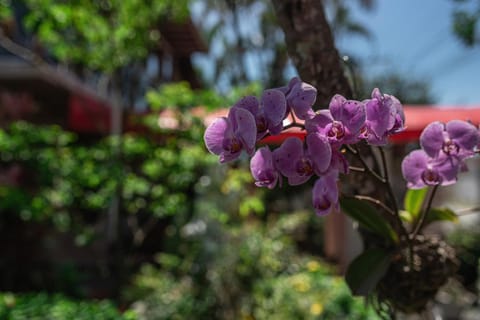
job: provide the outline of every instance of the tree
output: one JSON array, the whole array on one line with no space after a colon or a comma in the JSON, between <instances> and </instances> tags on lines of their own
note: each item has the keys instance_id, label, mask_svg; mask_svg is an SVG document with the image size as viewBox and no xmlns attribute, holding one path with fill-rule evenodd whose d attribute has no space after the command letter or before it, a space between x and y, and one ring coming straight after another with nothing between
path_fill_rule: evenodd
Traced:
<instances>
[{"instance_id":1,"label":"tree","mask_svg":"<svg viewBox=\"0 0 480 320\"><path fill-rule=\"evenodd\" d=\"M456 7L452 13L452 26L453 32L457 37L464 45L468 47L472 47L480 43L480 38L478 34L478 22L480 18L480 4L477 0L476 9L472 10L475 5L475 0L452 0L456 3L455 5Z\"/></svg>"},{"instance_id":2,"label":"tree","mask_svg":"<svg viewBox=\"0 0 480 320\"><path fill-rule=\"evenodd\" d=\"M321 2L309 0L308 1L288 0L274 0L273 3L279 22L284 31L288 52L302 79L317 87L317 104L323 106L327 106L334 93L338 93L348 97L352 97L352 91L341 64L338 52L335 47L332 33L325 16L324 10Z\"/></svg>"},{"instance_id":3,"label":"tree","mask_svg":"<svg viewBox=\"0 0 480 320\"><path fill-rule=\"evenodd\" d=\"M285 43L284 33L275 14L275 7L271 1L263 0L254 1L250 0L235 1L225 0L216 1L212 0L199 5L198 21L211 45L212 49L209 56L204 58L208 61L208 68L213 68L212 72L205 72L206 81L222 90L227 90L232 86L244 84L253 81L260 81L268 87L274 87L283 85L294 71L291 64ZM335 0L324 1L329 20L336 35L358 35L369 38L369 31L354 19L350 13L349 7L345 1ZM375 1L371 0L358 0L362 8L369 10L373 8Z\"/></svg>"}]
</instances>

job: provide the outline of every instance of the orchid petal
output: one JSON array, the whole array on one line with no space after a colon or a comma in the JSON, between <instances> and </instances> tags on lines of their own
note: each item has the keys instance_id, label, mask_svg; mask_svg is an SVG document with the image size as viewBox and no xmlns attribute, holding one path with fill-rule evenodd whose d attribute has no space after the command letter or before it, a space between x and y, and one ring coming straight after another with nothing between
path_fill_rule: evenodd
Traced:
<instances>
[{"instance_id":1,"label":"orchid petal","mask_svg":"<svg viewBox=\"0 0 480 320\"><path fill-rule=\"evenodd\" d=\"M429 124L423 131L420 136L420 145L430 157L434 157L438 155L439 152L442 148L444 141L444 124L440 122L436 121Z\"/></svg>"},{"instance_id":2,"label":"orchid petal","mask_svg":"<svg viewBox=\"0 0 480 320\"><path fill-rule=\"evenodd\" d=\"M276 186L278 179L278 174L274 167L273 162L273 158L272 153L268 147L263 147L258 149L252 158L250 164L251 173L255 180L255 185L262 187L268 187L270 190Z\"/></svg>"},{"instance_id":3,"label":"orchid petal","mask_svg":"<svg viewBox=\"0 0 480 320\"><path fill-rule=\"evenodd\" d=\"M338 194L337 179L337 175L333 173L322 176L316 181L312 191L312 195L313 205L315 209L316 214L321 216L325 215L329 213L334 209L338 209Z\"/></svg>"},{"instance_id":4,"label":"orchid petal","mask_svg":"<svg viewBox=\"0 0 480 320\"><path fill-rule=\"evenodd\" d=\"M446 130L450 138L458 144L462 148L470 151L478 144L480 137L478 132L475 126L469 122L458 120L451 120L446 125Z\"/></svg>"},{"instance_id":5,"label":"orchid petal","mask_svg":"<svg viewBox=\"0 0 480 320\"><path fill-rule=\"evenodd\" d=\"M235 136L239 138L242 142L244 147L248 154L252 155L254 151L255 143L256 143L257 131L255 119L253 115L248 111L244 109L240 108L231 108L229 114L229 120L230 118L234 119L234 126L235 130L234 132Z\"/></svg>"},{"instance_id":6,"label":"orchid petal","mask_svg":"<svg viewBox=\"0 0 480 320\"><path fill-rule=\"evenodd\" d=\"M407 186L412 189L418 189L424 187L425 183L423 182L422 177L423 172L427 169L428 165L429 158L427 154L422 150L415 150L410 153L403 159L401 167L403 176L407 182Z\"/></svg>"},{"instance_id":7,"label":"orchid petal","mask_svg":"<svg viewBox=\"0 0 480 320\"><path fill-rule=\"evenodd\" d=\"M309 158L313 161L315 170L318 175L326 171L330 165L332 156L332 150L327 138L319 133L311 133L306 136L306 140L308 151Z\"/></svg>"},{"instance_id":8,"label":"orchid petal","mask_svg":"<svg viewBox=\"0 0 480 320\"><path fill-rule=\"evenodd\" d=\"M275 166L279 172L285 176L292 176L296 174L296 170L295 166L299 158L303 157L303 143L300 139L293 137L288 137L282 144L282 145L273 152L273 157Z\"/></svg>"},{"instance_id":9,"label":"orchid petal","mask_svg":"<svg viewBox=\"0 0 480 320\"><path fill-rule=\"evenodd\" d=\"M214 122L209 125L205 131L204 135L204 139L207 149L212 153L217 155L221 154L224 150L223 145L224 138L227 131L229 127L229 123L226 117L220 117L222 118L217 118Z\"/></svg>"},{"instance_id":10,"label":"orchid petal","mask_svg":"<svg viewBox=\"0 0 480 320\"><path fill-rule=\"evenodd\" d=\"M302 82L297 82L292 88L290 92L287 96L288 105L294 112L296 116L300 119L304 120L312 118L315 114L312 107L315 102L317 94L316 88L306 83Z\"/></svg>"},{"instance_id":11,"label":"orchid petal","mask_svg":"<svg viewBox=\"0 0 480 320\"><path fill-rule=\"evenodd\" d=\"M285 116L286 112L287 105L286 101L285 96L281 91L274 89L264 90L261 101L263 105L265 117L269 123L269 127L272 126L278 126L282 121Z\"/></svg>"}]
</instances>

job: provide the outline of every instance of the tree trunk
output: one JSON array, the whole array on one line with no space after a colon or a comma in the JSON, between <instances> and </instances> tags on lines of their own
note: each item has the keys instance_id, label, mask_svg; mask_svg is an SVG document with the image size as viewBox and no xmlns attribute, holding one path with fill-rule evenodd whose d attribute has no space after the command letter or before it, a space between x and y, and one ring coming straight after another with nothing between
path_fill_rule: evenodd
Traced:
<instances>
[{"instance_id":1,"label":"tree trunk","mask_svg":"<svg viewBox=\"0 0 480 320\"><path fill-rule=\"evenodd\" d=\"M337 93L352 99L352 89L343 69L338 52L335 47L333 36L325 15L322 0L272 0L276 13L278 21L284 32L288 53L302 80L313 85L317 88L317 97L316 106L327 109L332 96ZM325 231L326 247L327 254L330 258L338 261L340 270L344 271L346 266L352 258L349 248L350 244L346 243L347 233L351 233L351 225L340 212L328 216L326 224L330 226ZM350 193L357 194L369 195L379 199L383 199L382 189L376 189L367 175L349 175L344 178L343 186L347 188ZM375 165L374 156L371 148L359 145L363 157L372 167L379 169ZM348 159L355 164L354 159Z\"/></svg>"},{"instance_id":2,"label":"tree trunk","mask_svg":"<svg viewBox=\"0 0 480 320\"><path fill-rule=\"evenodd\" d=\"M317 105L321 108L327 108L331 98L336 92L348 98L352 98L352 90L343 70L338 53L335 47L332 33L325 16L323 5L321 0L272 0L279 23L283 30L285 35L288 53L294 64L302 80L311 84L317 88Z\"/></svg>"}]
</instances>

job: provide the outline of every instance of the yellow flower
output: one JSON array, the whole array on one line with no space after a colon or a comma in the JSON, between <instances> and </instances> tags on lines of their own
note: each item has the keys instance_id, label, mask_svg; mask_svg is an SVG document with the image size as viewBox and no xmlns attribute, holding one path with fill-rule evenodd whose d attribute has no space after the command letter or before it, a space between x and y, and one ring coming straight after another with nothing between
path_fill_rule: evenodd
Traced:
<instances>
[{"instance_id":1,"label":"yellow flower","mask_svg":"<svg viewBox=\"0 0 480 320\"><path fill-rule=\"evenodd\" d=\"M306 276L302 275L297 275L293 277L290 281L294 289L298 292L305 292L309 290L310 289L310 285L309 280Z\"/></svg>"},{"instance_id":2,"label":"yellow flower","mask_svg":"<svg viewBox=\"0 0 480 320\"><path fill-rule=\"evenodd\" d=\"M310 312L311 314L316 316L320 315L323 311L323 305L319 303L313 303L310 307Z\"/></svg>"},{"instance_id":3,"label":"yellow flower","mask_svg":"<svg viewBox=\"0 0 480 320\"><path fill-rule=\"evenodd\" d=\"M319 270L320 268L320 264L316 261L310 261L307 263L307 267L310 272L314 272Z\"/></svg>"}]
</instances>

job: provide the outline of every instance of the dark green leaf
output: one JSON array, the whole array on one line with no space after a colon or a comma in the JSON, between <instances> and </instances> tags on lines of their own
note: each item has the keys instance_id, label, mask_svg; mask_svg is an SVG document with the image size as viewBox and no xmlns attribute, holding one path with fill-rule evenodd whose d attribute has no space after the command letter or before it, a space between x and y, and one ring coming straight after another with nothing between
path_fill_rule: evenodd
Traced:
<instances>
[{"instance_id":1,"label":"dark green leaf","mask_svg":"<svg viewBox=\"0 0 480 320\"><path fill-rule=\"evenodd\" d=\"M428 213L426 217L425 224L426 225L436 221L444 221L457 222L458 218L456 214L451 210L447 208L432 208Z\"/></svg>"},{"instance_id":2,"label":"dark green leaf","mask_svg":"<svg viewBox=\"0 0 480 320\"><path fill-rule=\"evenodd\" d=\"M387 271L391 261L391 257L389 253L383 249L374 248L365 251L353 260L348 267L345 277L347 284L354 295L366 296L374 290L377 284Z\"/></svg>"},{"instance_id":3,"label":"dark green leaf","mask_svg":"<svg viewBox=\"0 0 480 320\"><path fill-rule=\"evenodd\" d=\"M368 230L394 242L398 242L398 236L388 222L383 218L379 214L372 206L364 201L358 199L352 198L343 198L340 202L343 210L345 214L346 214L359 223L360 225Z\"/></svg>"}]
</instances>

